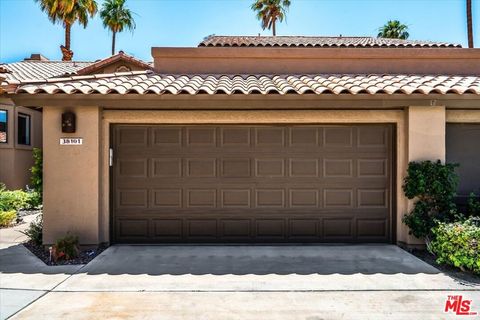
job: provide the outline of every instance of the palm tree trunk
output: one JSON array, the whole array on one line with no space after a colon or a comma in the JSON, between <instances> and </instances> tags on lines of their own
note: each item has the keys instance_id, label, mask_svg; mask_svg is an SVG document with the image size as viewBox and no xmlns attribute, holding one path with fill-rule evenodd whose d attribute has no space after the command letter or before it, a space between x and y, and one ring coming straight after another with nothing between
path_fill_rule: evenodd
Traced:
<instances>
[{"instance_id":1,"label":"palm tree trunk","mask_svg":"<svg viewBox=\"0 0 480 320\"><path fill-rule=\"evenodd\" d=\"M115 53L115 45L116 37L116 33L114 30L112 33L112 55L116 54Z\"/></svg>"},{"instance_id":2,"label":"palm tree trunk","mask_svg":"<svg viewBox=\"0 0 480 320\"><path fill-rule=\"evenodd\" d=\"M68 50L70 50L71 40L71 24L66 23L65 26L65 48Z\"/></svg>"},{"instance_id":3,"label":"palm tree trunk","mask_svg":"<svg viewBox=\"0 0 480 320\"><path fill-rule=\"evenodd\" d=\"M472 19L473 21L472 12L472 1L470 0L466 0L467 7L466 5L467 11L467 22L468 42L468 46L469 48L473 48L474 47L473 38L473 24Z\"/></svg>"},{"instance_id":4,"label":"palm tree trunk","mask_svg":"<svg viewBox=\"0 0 480 320\"><path fill-rule=\"evenodd\" d=\"M276 20L273 20L272 24L272 28L273 36L276 36Z\"/></svg>"}]
</instances>

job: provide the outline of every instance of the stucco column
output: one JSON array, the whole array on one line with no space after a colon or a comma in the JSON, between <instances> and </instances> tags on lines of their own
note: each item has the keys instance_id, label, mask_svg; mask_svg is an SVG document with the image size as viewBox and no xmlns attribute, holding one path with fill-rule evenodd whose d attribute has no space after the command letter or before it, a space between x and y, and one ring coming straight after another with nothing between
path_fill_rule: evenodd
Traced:
<instances>
[{"instance_id":1,"label":"stucco column","mask_svg":"<svg viewBox=\"0 0 480 320\"><path fill-rule=\"evenodd\" d=\"M446 158L445 133L446 135L446 112L444 106L410 106L407 110L407 151L406 155L408 162L429 160L433 161L440 160L444 162ZM408 235L408 227L402 223L401 235L399 235L399 240L410 245L424 244L423 241L412 236ZM412 211L414 201L408 201L408 211ZM400 212L402 217L405 213Z\"/></svg>"},{"instance_id":2,"label":"stucco column","mask_svg":"<svg viewBox=\"0 0 480 320\"><path fill-rule=\"evenodd\" d=\"M100 112L99 107L43 107L44 181L44 231L43 236L44 244L51 244L68 232L79 237L80 244L99 244L99 164ZM76 133L61 133L61 114L67 111L76 113ZM60 145L59 141L61 137L78 138L83 138L83 145Z\"/></svg>"}]
</instances>

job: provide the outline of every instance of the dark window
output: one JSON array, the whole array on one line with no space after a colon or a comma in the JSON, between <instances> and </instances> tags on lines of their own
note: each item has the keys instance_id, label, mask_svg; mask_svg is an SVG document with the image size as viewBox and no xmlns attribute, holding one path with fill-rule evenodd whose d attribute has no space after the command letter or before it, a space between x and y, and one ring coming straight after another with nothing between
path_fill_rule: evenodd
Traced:
<instances>
[{"instance_id":1,"label":"dark window","mask_svg":"<svg viewBox=\"0 0 480 320\"><path fill-rule=\"evenodd\" d=\"M8 111L6 110L0 110L0 143L7 143L7 133L8 115Z\"/></svg>"},{"instance_id":2,"label":"dark window","mask_svg":"<svg viewBox=\"0 0 480 320\"><path fill-rule=\"evenodd\" d=\"M31 135L30 128L31 130L31 119L30 115L23 114L19 113L18 115L17 132L18 140L18 144L25 145L30 145Z\"/></svg>"}]
</instances>

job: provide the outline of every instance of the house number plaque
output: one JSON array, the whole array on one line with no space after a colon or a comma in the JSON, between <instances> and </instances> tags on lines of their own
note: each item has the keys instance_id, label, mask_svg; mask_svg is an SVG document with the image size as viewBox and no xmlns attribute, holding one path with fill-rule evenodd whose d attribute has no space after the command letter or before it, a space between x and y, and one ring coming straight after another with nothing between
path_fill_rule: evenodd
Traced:
<instances>
[{"instance_id":1,"label":"house number plaque","mask_svg":"<svg viewBox=\"0 0 480 320\"><path fill-rule=\"evenodd\" d=\"M60 145L82 145L83 143L83 138L60 138Z\"/></svg>"}]
</instances>

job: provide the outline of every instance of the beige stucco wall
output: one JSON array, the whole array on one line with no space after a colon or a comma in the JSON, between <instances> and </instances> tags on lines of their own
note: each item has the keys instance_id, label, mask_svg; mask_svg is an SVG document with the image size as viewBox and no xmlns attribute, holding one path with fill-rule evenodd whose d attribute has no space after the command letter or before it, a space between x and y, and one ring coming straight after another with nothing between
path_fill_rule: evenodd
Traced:
<instances>
[{"instance_id":1,"label":"beige stucco wall","mask_svg":"<svg viewBox=\"0 0 480 320\"><path fill-rule=\"evenodd\" d=\"M79 235L82 244L91 244L109 241L110 219L110 191L109 180L110 170L108 160L110 133L110 125L118 123L129 124L265 124L284 123L321 124L389 123L396 125L396 174L394 199L396 212L396 238L398 243L416 244L422 242L409 236L407 227L400 221L402 217L412 205L404 196L401 186L406 172L408 161L428 159L445 159L445 122L454 119L460 120L466 118L473 122L480 122L480 110L446 111L444 107L414 107L397 110L295 110L286 111L262 110L238 111L180 111L102 110L97 107L78 107L74 108L46 107L44 114L44 135L45 157L44 177L45 201L45 224L44 237L45 243L51 243L58 237L69 231ZM60 133L60 114L67 110L73 110L77 116L77 133L68 135ZM84 144L80 146L59 146L59 137L84 137Z\"/></svg>"},{"instance_id":2,"label":"beige stucco wall","mask_svg":"<svg viewBox=\"0 0 480 320\"><path fill-rule=\"evenodd\" d=\"M422 106L410 106L407 113L408 121L408 160L411 161L435 160L439 159L444 163L446 154L445 147L446 112L444 106L434 106L430 107Z\"/></svg>"},{"instance_id":3,"label":"beige stucco wall","mask_svg":"<svg viewBox=\"0 0 480 320\"><path fill-rule=\"evenodd\" d=\"M0 182L4 183L8 189L25 189L26 185L30 185L30 168L34 165L32 153L33 148L42 148L42 113L39 111L19 106L14 106L12 102L5 99L0 101L0 110L7 110L8 114L7 122L7 143L0 143ZM17 117L18 113L30 115L31 123L31 145L17 145Z\"/></svg>"},{"instance_id":4,"label":"beige stucco wall","mask_svg":"<svg viewBox=\"0 0 480 320\"><path fill-rule=\"evenodd\" d=\"M44 124L43 128L44 144L44 232L43 236L44 244L50 244L68 232L79 236L81 244L97 244L99 240L99 171L100 111L99 107L85 107L72 108L50 107L44 107ZM61 114L66 111L73 111L77 116L76 133L66 134L61 132ZM63 137L83 137L83 145L77 146L70 146L60 145L59 140Z\"/></svg>"},{"instance_id":5,"label":"beige stucco wall","mask_svg":"<svg viewBox=\"0 0 480 320\"><path fill-rule=\"evenodd\" d=\"M443 106L411 106L407 108L405 113L407 126L407 147L405 151L407 163L412 161L437 160L445 161L446 155L446 140L445 136L446 130L446 108ZM423 241L408 234L408 228L401 222L402 233L407 237L405 243L412 245L424 245ZM414 200L408 200L408 211L412 210L414 206Z\"/></svg>"},{"instance_id":6,"label":"beige stucco wall","mask_svg":"<svg viewBox=\"0 0 480 320\"><path fill-rule=\"evenodd\" d=\"M163 73L186 74L196 73L210 74L214 73L223 74L317 74L325 73L340 74L424 74L467 75L478 74L480 70L480 49L451 48L446 50L442 48L313 48L273 47L209 47L183 48L153 47L152 51L155 71Z\"/></svg>"}]
</instances>

